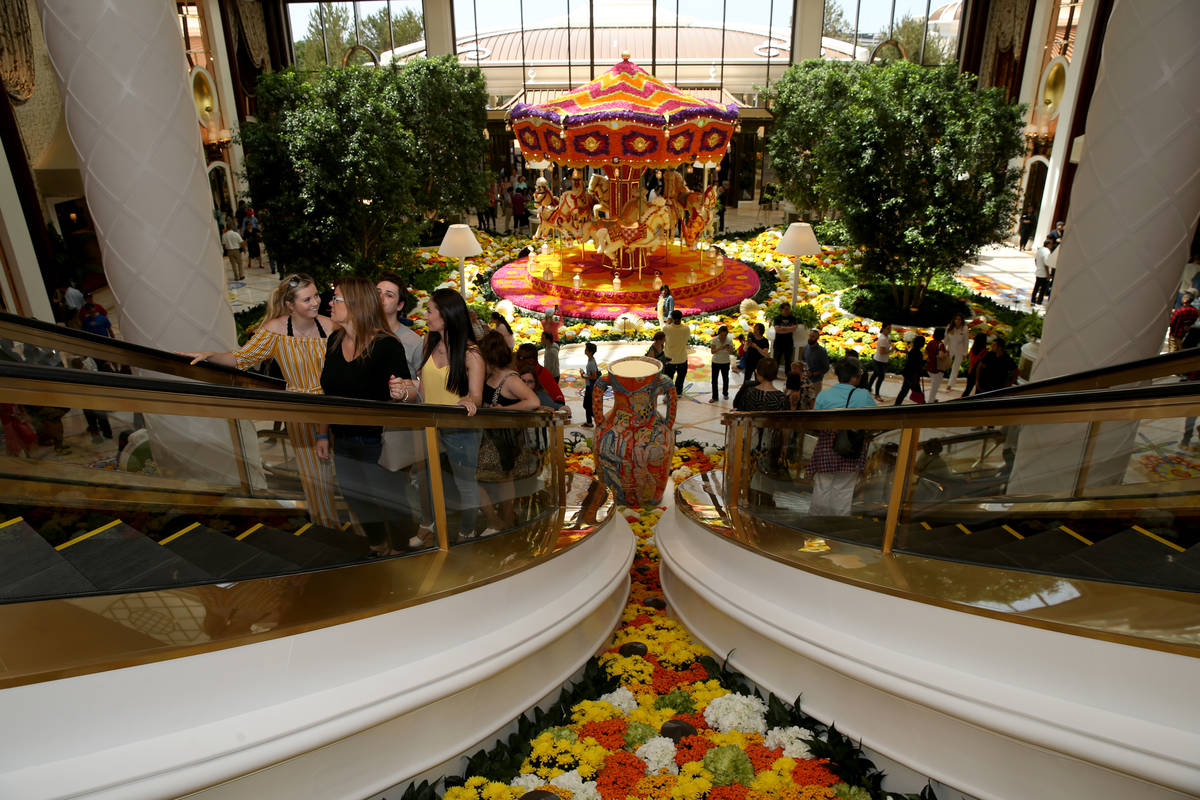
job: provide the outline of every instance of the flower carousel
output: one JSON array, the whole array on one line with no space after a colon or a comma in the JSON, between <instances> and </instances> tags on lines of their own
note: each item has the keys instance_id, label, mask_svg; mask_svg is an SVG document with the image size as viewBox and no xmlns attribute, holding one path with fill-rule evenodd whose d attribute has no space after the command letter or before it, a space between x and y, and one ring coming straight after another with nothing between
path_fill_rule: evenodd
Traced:
<instances>
[{"instance_id":1,"label":"flower carousel","mask_svg":"<svg viewBox=\"0 0 1200 800\"><path fill-rule=\"evenodd\" d=\"M538 105L518 104L510 113L510 123L528 165L555 164L572 171L572 186L556 197L544 177L536 181L533 201L537 226L533 253L494 272L493 290L521 307L537 310L556 304L566 316L611 320L626 312L653 319L661 285L670 285L678 309L686 315L727 309L758 291L758 277L751 268L725 257L711 246L719 199L717 184L708 185L708 168L717 165L725 154L737 121L737 106L705 103L652 76L623 56L623 60L597 79L553 101ZM647 169L663 170L662 191L650 200L642 188L642 176ZM695 163L704 165L704 184L691 190L677 167ZM585 182L584 169L592 170Z\"/></svg>"}]
</instances>

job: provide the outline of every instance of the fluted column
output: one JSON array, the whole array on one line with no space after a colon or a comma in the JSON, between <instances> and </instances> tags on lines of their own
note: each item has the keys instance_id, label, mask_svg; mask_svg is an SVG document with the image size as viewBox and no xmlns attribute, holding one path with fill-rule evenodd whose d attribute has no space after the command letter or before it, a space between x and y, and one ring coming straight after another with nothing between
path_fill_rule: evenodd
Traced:
<instances>
[{"instance_id":1,"label":"fluted column","mask_svg":"<svg viewBox=\"0 0 1200 800\"><path fill-rule=\"evenodd\" d=\"M88 205L97 230L106 276L122 311L122 336L131 342L173 350L229 350L235 345L235 330L227 295L219 236L213 214L198 125L184 67L186 62L174 3L167 0L38 0L48 50L60 81L68 129L78 155Z\"/></svg>"},{"instance_id":2,"label":"fluted column","mask_svg":"<svg viewBox=\"0 0 1200 800\"><path fill-rule=\"evenodd\" d=\"M214 219L197 118L185 70L185 59L175 3L168 0L38 0L48 50L60 83L68 129L78 155L86 197L101 248L105 274L122 311L121 333L127 341L168 350L230 350L237 342L227 295L219 233ZM155 460L165 475L238 483L237 457L245 459L251 485L263 485L253 432L246 422L232 429L224 420L146 415Z\"/></svg>"},{"instance_id":3,"label":"fluted column","mask_svg":"<svg viewBox=\"0 0 1200 800\"><path fill-rule=\"evenodd\" d=\"M1087 120L1085 148L1071 194L1071 216L1060 251L1052 299L1047 311L1040 360L1034 372L1035 380L1151 356L1159 353L1200 207L1200 45L1193 34L1200 29L1200 4L1193 0L1117 0L1104 41L1100 71ZM1010 492L1052 493L1071 490L1082 465L1087 439L1086 425L1027 426L1020 435ZM1096 486L1122 482L1137 423L1106 423L1098 430L1085 485Z\"/></svg>"},{"instance_id":4,"label":"fluted column","mask_svg":"<svg viewBox=\"0 0 1200 800\"><path fill-rule=\"evenodd\" d=\"M1085 149L1072 189L1070 223L1061 247L1051 305L1046 317L1041 357L1033 377L1039 379L1158 354L1200 209L1200 45L1193 34L1200 30L1200 3L1190 0L1118 0L1106 32L1100 71L1086 125Z\"/></svg>"}]
</instances>

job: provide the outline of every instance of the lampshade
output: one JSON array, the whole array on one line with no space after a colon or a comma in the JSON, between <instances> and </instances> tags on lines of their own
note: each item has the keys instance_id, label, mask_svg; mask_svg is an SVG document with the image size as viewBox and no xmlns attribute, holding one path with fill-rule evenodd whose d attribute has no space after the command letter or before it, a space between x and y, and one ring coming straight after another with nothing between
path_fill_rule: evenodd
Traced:
<instances>
[{"instance_id":1,"label":"lampshade","mask_svg":"<svg viewBox=\"0 0 1200 800\"><path fill-rule=\"evenodd\" d=\"M442 256L457 258L466 258L482 254L482 249L475 236L467 224L451 224L448 229L439 247L438 254Z\"/></svg>"},{"instance_id":2,"label":"lampshade","mask_svg":"<svg viewBox=\"0 0 1200 800\"><path fill-rule=\"evenodd\" d=\"M775 249L778 254L790 256L802 256L819 255L822 251L817 241L811 225L807 223L791 223L783 236L777 244Z\"/></svg>"}]
</instances>

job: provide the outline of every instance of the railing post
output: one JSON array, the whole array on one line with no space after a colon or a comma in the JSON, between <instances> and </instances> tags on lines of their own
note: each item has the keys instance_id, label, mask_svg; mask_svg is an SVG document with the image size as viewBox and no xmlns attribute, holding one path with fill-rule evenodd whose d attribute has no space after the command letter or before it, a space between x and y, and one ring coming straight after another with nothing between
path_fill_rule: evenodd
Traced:
<instances>
[{"instance_id":1,"label":"railing post","mask_svg":"<svg viewBox=\"0 0 1200 800\"><path fill-rule=\"evenodd\" d=\"M726 436L726 450L724 470L725 505L729 510L738 506L743 472L741 466L742 452L742 421L735 420L727 425Z\"/></svg>"},{"instance_id":2,"label":"railing post","mask_svg":"<svg viewBox=\"0 0 1200 800\"><path fill-rule=\"evenodd\" d=\"M439 549L446 552L449 548L449 538L443 477L440 460L440 451L438 445L437 431L435 427L425 427L425 433L427 456L430 478L430 489L434 514Z\"/></svg>"},{"instance_id":3,"label":"railing post","mask_svg":"<svg viewBox=\"0 0 1200 800\"><path fill-rule=\"evenodd\" d=\"M894 471L893 481L888 505L882 549L883 554L889 554L892 549L901 511L908 503L908 488L915 463L916 452L920 429L916 428L906 428L902 430Z\"/></svg>"},{"instance_id":4,"label":"railing post","mask_svg":"<svg viewBox=\"0 0 1200 800\"><path fill-rule=\"evenodd\" d=\"M253 492L248 470L245 451L246 447L238 419L231 418L227 420L233 445L233 455L237 469L242 490L245 495L252 496Z\"/></svg>"},{"instance_id":5,"label":"railing post","mask_svg":"<svg viewBox=\"0 0 1200 800\"><path fill-rule=\"evenodd\" d=\"M554 416L551 422L553 433L553 463L553 478L557 485L556 495L561 509L565 509L566 501L565 456L565 429L560 418Z\"/></svg>"},{"instance_id":6,"label":"railing post","mask_svg":"<svg viewBox=\"0 0 1200 800\"><path fill-rule=\"evenodd\" d=\"M1072 493L1074 497L1081 497L1085 489L1096 447L1099 436L1099 423L1094 421L1088 423L1085 448Z\"/></svg>"}]
</instances>

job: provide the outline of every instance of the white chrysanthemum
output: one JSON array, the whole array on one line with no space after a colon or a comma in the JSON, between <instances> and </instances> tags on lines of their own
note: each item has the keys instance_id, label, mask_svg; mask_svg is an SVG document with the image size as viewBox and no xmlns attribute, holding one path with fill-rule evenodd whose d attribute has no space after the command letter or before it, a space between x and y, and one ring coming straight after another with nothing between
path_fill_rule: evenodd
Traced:
<instances>
[{"instance_id":1,"label":"white chrysanthemum","mask_svg":"<svg viewBox=\"0 0 1200 800\"><path fill-rule=\"evenodd\" d=\"M720 452L721 448L714 445L710 445L705 447L703 451L705 455L711 458L713 456Z\"/></svg>"},{"instance_id":2,"label":"white chrysanthemum","mask_svg":"<svg viewBox=\"0 0 1200 800\"><path fill-rule=\"evenodd\" d=\"M606 702L617 708L624 713L629 713L638 707L638 703L635 697L631 691L623 687L612 692L602 695L599 699L600 702Z\"/></svg>"},{"instance_id":3,"label":"white chrysanthemum","mask_svg":"<svg viewBox=\"0 0 1200 800\"><path fill-rule=\"evenodd\" d=\"M591 454L591 447L586 442L580 441L574 447L574 453L581 455Z\"/></svg>"},{"instance_id":4,"label":"white chrysanthemum","mask_svg":"<svg viewBox=\"0 0 1200 800\"><path fill-rule=\"evenodd\" d=\"M549 780L552 786L570 791L574 800L600 800L600 796L594 781L584 781L576 768Z\"/></svg>"},{"instance_id":5,"label":"white chrysanthemum","mask_svg":"<svg viewBox=\"0 0 1200 800\"><path fill-rule=\"evenodd\" d=\"M910 343L916 338L916 331L909 330L904 333L902 338L905 342Z\"/></svg>"},{"instance_id":6,"label":"white chrysanthemum","mask_svg":"<svg viewBox=\"0 0 1200 800\"><path fill-rule=\"evenodd\" d=\"M688 479L692 473L690 469L686 467L679 467L670 474L673 481L678 484Z\"/></svg>"},{"instance_id":7,"label":"white chrysanthemum","mask_svg":"<svg viewBox=\"0 0 1200 800\"><path fill-rule=\"evenodd\" d=\"M457 278L456 276L453 282L448 280L443 282L434 288L437 290L446 289L453 289L457 287Z\"/></svg>"},{"instance_id":8,"label":"white chrysanthemum","mask_svg":"<svg viewBox=\"0 0 1200 800\"><path fill-rule=\"evenodd\" d=\"M586 456L580 460L580 466L590 469L595 469L595 464L594 459L590 456Z\"/></svg>"},{"instance_id":9,"label":"white chrysanthemum","mask_svg":"<svg viewBox=\"0 0 1200 800\"><path fill-rule=\"evenodd\" d=\"M784 728L773 728L768 731L765 737L765 746L770 749L781 748L785 757L797 759L807 759L812 757L811 751L804 740L813 738L812 732L797 726L792 726Z\"/></svg>"},{"instance_id":10,"label":"white chrysanthemum","mask_svg":"<svg viewBox=\"0 0 1200 800\"><path fill-rule=\"evenodd\" d=\"M714 699L706 708L704 714L707 725L723 733L738 731L752 733L764 733L766 729L765 718L766 704L758 698L737 694L730 694Z\"/></svg>"},{"instance_id":11,"label":"white chrysanthemum","mask_svg":"<svg viewBox=\"0 0 1200 800\"><path fill-rule=\"evenodd\" d=\"M638 748L635 754L647 764L647 775L662 774L664 769L670 774L678 774L678 766L675 761L676 748L672 739L660 736L650 739Z\"/></svg>"},{"instance_id":12,"label":"white chrysanthemum","mask_svg":"<svg viewBox=\"0 0 1200 800\"><path fill-rule=\"evenodd\" d=\"M545 783L544 779L534 774L528 773L519 775L511 781L510 786L519 787L523 789L527 792L539 787Z\"/></svg>"}]
</instances>

